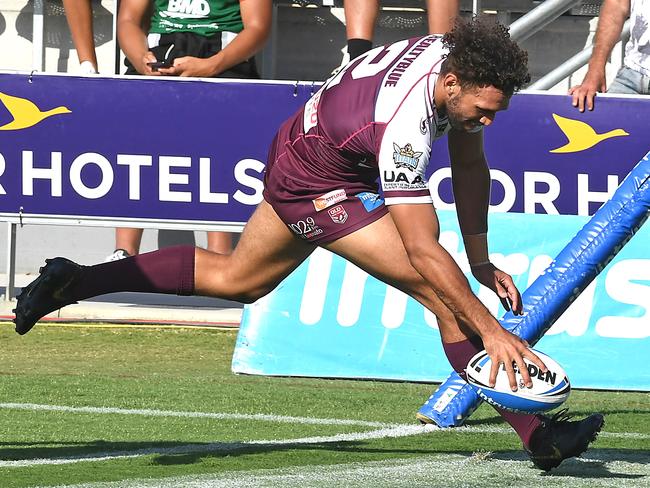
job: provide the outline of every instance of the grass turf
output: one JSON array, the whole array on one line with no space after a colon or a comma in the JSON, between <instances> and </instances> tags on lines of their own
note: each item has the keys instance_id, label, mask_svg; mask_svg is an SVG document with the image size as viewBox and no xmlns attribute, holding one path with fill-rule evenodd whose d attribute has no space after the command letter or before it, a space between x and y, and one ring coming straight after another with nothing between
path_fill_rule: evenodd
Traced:
<instances>
[{"instance_id":1,"label":"grass turf","mask_svg":"<svg viewBox=\"0 0 650 488\"><path fill-rule=\"evenodd\" d=\"M0 402L204 412L212 412L351 419L413 425L415 413L434 388L430 385L383 382L235 376L229 370L236 332L213 330L38 327L23 338L15 335L8 324L0 326ZM517 437L508 431L466 433L451 431L430 435L293 445L270 444L262 445L241 444L253 440L278 440L371 431L372 427L353 425L319 425L239 419L218 419L23 410L0 408L0 460L26 460L137 451L143 454L133 457L60 465L0 466L0 485L5 488L210 474L244 473L262 469L285 468L415 458L445 454L489 452L517 460L524 460ZM596 451L618 450L650 456L650 394L574 391L566 405L578 416L599 410L606 414L606 433L640 433L635 437L604 435L593 445ZM504 426L491 408L482 405L467 424L480 427ZM206 447L203 452L165 453L167 449L192 444Z\"/></svg>"}]
</instances>

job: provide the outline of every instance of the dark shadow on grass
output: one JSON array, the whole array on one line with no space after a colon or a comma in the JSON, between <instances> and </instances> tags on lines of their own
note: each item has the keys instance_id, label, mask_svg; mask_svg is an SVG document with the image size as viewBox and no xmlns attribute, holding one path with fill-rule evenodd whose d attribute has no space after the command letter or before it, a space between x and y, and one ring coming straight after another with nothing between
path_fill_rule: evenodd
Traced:
<instances>
[{"instance_id":1,"label":"dark shadow on grass","mask_svg":"<svg viewBox=\"0 0 650 488\"><path fill-rule=\"evenodd\" d=\"M206 458L217 458L260 454L272 452L280 452L302 450L313 451L317 450L337 452L348 452L372 454L381 453L395 455L424 455L447 451L440 451L433 449L401 449L379 448L368 448L366 441L340 441L336 442L304 443L288 443L280 445L273 443L264 444L230 443L224 443L206 444L206 452L192 452L180 454L157 455L152 462L161 465L175 465L194 464ZM464 452L464 456L472 454Z\"/></svg>"},{"instance_id":2,"label":"dark shadow on grass","mask_svg":"<svg viewBox=\"0 0 650 488\"><path fill-rule=\"evenodd\" d=\"M205 458L216 458L249 455L296 450L318 450L338 452L373 453L382 453L394 455L424 455L442 452L455 453L470 456L471 452L457 452L440 449L397 449L369 447L368 441L348 441L301 443L265 443L227 442L202 443L178 442L117 442L97 440L88 442L10 442L0 443L0 461L25 461L41 459L62 459L77 460L100 457L119 459L125 457L153 455L153 463L161 465L182 465L198 463Z\"/></svg>"},{"instance_id":3,"label":"dark shadow on grass","mask_svg":"<svg viewBox=\"0 0 650 488\"><path fill-rule=\"evenodd\" d=\"M260 454L272 452L301 451L324 451L390 455L395 456L412 455L453 454L471 457L473 452L437 448L433 445L426 449L410 449L382 447L371 447L370 441L363 440L304 443L261 443L231 442L198 443L176 442L119 442L97 440L88 442L42 442L0 443L0 461L25 461L41 459L68 459L72 461L99 457L118 460L125 457L142 456L153 456L152 464L171 466L196 464L205 459L213 459ZM586 460L569 459L563 462L561 466L547 473L540 471L540 480L544 477L574 477L586 479L618 479L638 482L649 476L635 474L613 473L607 468L606 463L614 461L645 463L650 457L650 452L646 450L600 449L590 449L586 455ZM528 462L531 469L536 470L523 451L502 451L489 454L487 459Z\"/></svg>"},{"instance_id":4,"label":"dark shadow on grass","mask_svg":"<svg viewBox=\"0 0 650 488\"><path fill-rule=\"evenodd\" d=\"M169 442L119 442L99 440L81 442L61 441L13 442L0 442L0 461L18 461L48 458L47 459L95 457L109 453L122 453L126 454L145 449L151 449L154 455L156 450L171 449L190 444L173 441Z\"/></svg>"},{"instance_id":5,"label":"dark shadow on grass","mask_svg":"<svg viewBox=\"0 0 650 488\"><path fill-rule=\"evenodd\" d=\"M618 473L613 473L607 469L606 463L616 461L634 463L647 463L650 458L650 452L646 450L612 449L597 449L591 448L585 454L585 458L573 458L565 460L559 467L553 469L548 472L540 471L540 477L565 477L589 479L613 479L634 480L647 479L646 475ZM514 461L524 461L528 458L524 453L504 452L497 452L490 455L491 459ZM533 467L531 462L532 469L538 469Z\"/></svg>"}]
</instances>

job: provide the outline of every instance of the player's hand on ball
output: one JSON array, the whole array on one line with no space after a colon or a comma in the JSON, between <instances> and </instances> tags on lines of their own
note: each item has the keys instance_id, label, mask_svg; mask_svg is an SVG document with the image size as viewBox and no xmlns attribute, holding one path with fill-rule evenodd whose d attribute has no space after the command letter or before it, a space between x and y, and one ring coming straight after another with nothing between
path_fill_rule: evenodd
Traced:
<instances>
[{"instance_id":1,"label":"player's hand on ball","mask_svg":"<svg viewBox=\"0 0 650 488\"><path fill-rule=\"evenodd\" d=\"M479 282L493 291L499 298L504 308L508 311L512 310L515 315L521 315L523 311L523 306L520 293L516 287L511 276L488 262L480 265L471 267L472 273Z\"/></svg>"},{"instance_id":2,"label":"player's hand on ball","mask_svg":"<svg viewBox=\"0 0 650 488\"><path fill-rule=\"evenodd\" d=\"M540 368L543 372L547 372L547 367L535 353L530 350L527 342L504 329L500 328L498 332L487 337L482 337L484 346L492 361L489 380L491 388L495 385L497 375L501 366L505 368L511 390L515 392L518 388L515 373L514 366L515 364L520 373L524 383L528 388L532 387L532 381L529 374L528 369L523 359L526 358Z\"/></svg>"}]
</instances>

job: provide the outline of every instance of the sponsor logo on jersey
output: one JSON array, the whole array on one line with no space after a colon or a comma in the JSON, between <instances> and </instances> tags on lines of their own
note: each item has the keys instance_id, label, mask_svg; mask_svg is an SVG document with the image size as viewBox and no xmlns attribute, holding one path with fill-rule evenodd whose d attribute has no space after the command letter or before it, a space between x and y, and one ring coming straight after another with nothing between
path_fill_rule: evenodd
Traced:
<instances>
[{"instance_id":1,"label":"sponsor logo on jersey","mask_svg":"<svg viewBox=\"0 0 650 488\"><path fill-rule=\"evenodd\" d=\"M363 156L358 162L357 165L362 168L367 168L371 169L374 167L368 162L370 162L368 157L367 156Z\"/></svg>"},{"instance_id":2,"label":"sponsor logo on jersey","mask_svg":"<svg viewBox=\"0 0 650 488\"><path fill-rule=\"evenodd\" d=\"M384 204L384 200L379 194L370 192L363 192L356 195L355 196L360 199L366 211L370 212Z\"/></svg>"},{"instance_id":3,"label":"sponsor logo on jersey","mask_svg":"<svg viewBox=\"0 0 650 488\"><path fill-rule=\"evenodd\" d=\"M306 219L297 221L297 222L289 224L290 229L297 235L306 240L310 239L314 237L323 233L323 230L315 222L314 217L307 217Z\"/></svg>"},{"instance_id":4,"label":"sponsor logo on jersey","mask_svg":"<svg viewBox=\"0 0 650 488\"><path fill-rule=\"evenodd\" d=\"M430 123L430 118L426 117L422 117L420 121L420 126L419 126L421 134L426 135L429 129Z\"/></svg>"},{"instance_id":5,"label":"sponsor logo on jersey","mask_svg":"<svg viewBox=\"0 0 650 488\"><path fill-rule=\"evenodd\" d=\"M414 151L410 143L407 143L403 148L393 142L394 152L393 157L396 168L406 168L412 171L416 170L418 166L420 156L424 153Z\"/></svg>"},{"instance_id":6,"label":"sponsor logo on jersey","mask_svg":"<svg viewBox=\"0 0 650 488\"><path fill-rule=\"evenodd\" d=\"M411 179L405 172L401 171L385 170L383 173L383 179L385 183L384 189L408 188L412 185L424 185L424 180L421 175L417 174Z\"/></svg>"},{"instance_id":7,"label":"sponsor logo on jersey","mask_svg":"<svg viewBox=\"0 0 650 488\"><path fill-rule=\"evenodd\" d=\"M312 200L314 207L317 212L324 210L329 207L339 202L343 201L347 199L346 193L344 189L339 189L327 193L316 198L317 199Z\"/></svg>"},{"instance_id":8,"label":"sponsor logo on jersey","mask_svg":"<svg viewBox=\"0 0 650 488\"><path fill-rule=\"evenodd\" d=\"M348 217L347 211L345 209L342 205L337 205L328 210L328 212L333 222L338 224L342 224L346 222Z\"/></svg>"}]
</instances>

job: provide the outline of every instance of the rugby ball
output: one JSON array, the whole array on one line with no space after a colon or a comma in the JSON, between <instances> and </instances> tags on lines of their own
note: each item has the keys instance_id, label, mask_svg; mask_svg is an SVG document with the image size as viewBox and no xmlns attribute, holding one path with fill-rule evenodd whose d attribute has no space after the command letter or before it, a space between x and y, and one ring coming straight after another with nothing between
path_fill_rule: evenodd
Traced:
<instances>
[{"instance_id":1,"label":"rugby ball","mask_svg":"<svg viewBox=\"0 0 650 488\"><path fill-rule=\"evenodd\" d=\"M536 350L531 349L544 363L549 370L545 373L529 360L524 358L530 376L533 383L532 388L527 388L515 364L515 373L518 386L518 391L511 391L508 378L504 365L500 365L494 388L489 386L489 379L492 363L491 359L485 350L478 353L469 362L466 369L467 380L475 389L480 397L492 405L512 412L525 413L540 413L556 408L568 398L571 388L569 380L562 367L555 361L546 355Z\"/></svg>"}]
</instances>

